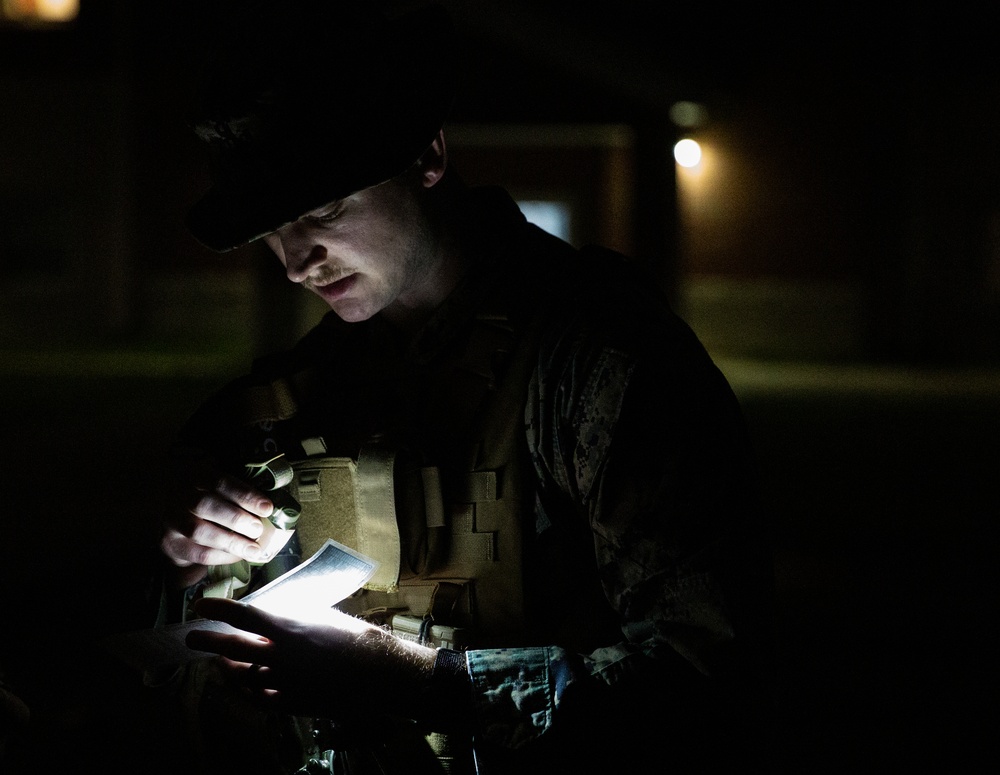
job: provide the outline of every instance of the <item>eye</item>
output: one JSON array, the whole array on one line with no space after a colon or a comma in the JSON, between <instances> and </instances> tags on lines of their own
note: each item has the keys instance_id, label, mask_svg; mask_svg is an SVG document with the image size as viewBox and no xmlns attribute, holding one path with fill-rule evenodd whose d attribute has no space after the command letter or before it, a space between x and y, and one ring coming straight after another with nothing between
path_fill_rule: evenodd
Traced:
<instances>
[{"instance_id":1,"label":"eye","mask_svg":"<svg viewBox=\"0 0 1000 775\"><path fill-rule=\"evenodd\" d=\"M343 202L339 202L335 204L316 212L309 216L311 221L322 224L327 224L337 219L343 213Z\"/></svg>"}]
</instances>

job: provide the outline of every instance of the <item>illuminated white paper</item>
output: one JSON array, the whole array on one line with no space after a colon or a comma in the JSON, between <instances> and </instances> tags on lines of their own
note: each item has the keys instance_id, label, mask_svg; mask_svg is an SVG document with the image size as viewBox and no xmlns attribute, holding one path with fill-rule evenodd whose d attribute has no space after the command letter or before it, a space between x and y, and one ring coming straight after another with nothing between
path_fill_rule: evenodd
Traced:
<instances>
[{"instance_id":1,"label":"illuminated white paper","mask_svg":"<svg viewBox=\"0 0 1000 775\"><path fill-rule=\"evenodd\" d=\"M377 562L329 538L313 556L242 600L263 610L301 620L322 621L333 606L359 589L376 572ZM199 629L221 632L240 632L224 622L203 619L156 628L115 634L102 642L104 648L135 668L145 671L156 671L168 666L177 666L210 654L188 648L184 641L188 632Z\"/></svg>"}]
</instances>

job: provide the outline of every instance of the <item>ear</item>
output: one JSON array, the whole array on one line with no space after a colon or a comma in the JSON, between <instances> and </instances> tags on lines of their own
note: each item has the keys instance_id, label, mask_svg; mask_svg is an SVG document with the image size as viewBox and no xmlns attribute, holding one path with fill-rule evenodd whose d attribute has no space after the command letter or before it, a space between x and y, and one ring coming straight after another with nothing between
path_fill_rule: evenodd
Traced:
<instances>
[{"instance_id":1,"label":"ear","mask_svg":"<svg viewBox=\"0 0 1000 775\"><path fill-rule=\"evenodd\" d=\"M444 175L447 165L447 154L444 137L443 130L439 130L437 136L431 145L418 160L417 165L420 174L422 185L426 188L430 188L437 184Z\"/></svg>"}]
</instances>

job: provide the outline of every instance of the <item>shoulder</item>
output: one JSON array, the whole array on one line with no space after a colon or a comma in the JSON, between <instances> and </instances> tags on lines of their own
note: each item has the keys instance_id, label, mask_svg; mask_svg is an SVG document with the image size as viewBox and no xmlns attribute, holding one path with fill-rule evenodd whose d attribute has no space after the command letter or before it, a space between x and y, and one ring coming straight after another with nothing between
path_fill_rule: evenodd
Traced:
<instances>
[{"instance_id":1,"label":"shoulder","mask_svg":"<svg viewBox=\"0 0 1000 775\"><path fill-rule=\"evenodd\" d=\"M642 403L672 396L681 404L689 397L699 395L729 395L728 385L694 330L674 312L664 291L645 270L621 254L599 247L586 247L577 251L573 261L556 280L549 303L542 307L536 378L539 398L556 403L558 415L565 417L593 417L606 424L615 420L628 392Z\"/></svg>"}]
</instances>

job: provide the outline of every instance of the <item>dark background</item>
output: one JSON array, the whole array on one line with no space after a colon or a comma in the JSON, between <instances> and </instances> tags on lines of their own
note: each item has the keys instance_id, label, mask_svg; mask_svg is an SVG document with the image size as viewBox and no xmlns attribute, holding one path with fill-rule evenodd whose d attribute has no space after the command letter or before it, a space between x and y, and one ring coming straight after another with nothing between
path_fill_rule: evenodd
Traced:
<instances>
[{"instance_id":1,"label":"dark background","mask_svg":"<svg viewBox=\"0 0 1000 775\"><path fill-rule=\"evenodd\" d=\"M623 123L635 131L633 241L636 259L653 263L669 292L680 295L690 278L724 278L749 293L760 280L861 287L859 343L830 357L721 339L710 348L743 403L757 444L772 522L779 596L779 688L784 710L783 744L797 772L967 770L989 753L997 720L994 670L998 532L995 524L1000 333L1000 166L995 148L1000 112L993 21L961 4L773 5L621 2L589 5L541 1L450 3L468 42L465 88L454 121L493 125ZM261 290L274 275L270 262L252 251L224 262L199 250L178 227L184 208L201 185L200 161L175 117L196 77L182 54L185 4L84 2L80 19L67 29L0 28L0 288L5 296L0 352L6 552L0 567L0 668L32 711L31 726L7 744L4 773L92 765L100 772L167 771L179 764L168 719L160 718L132 674L95 647L101 634L147 622L143 582L150 572L157 522L171 495L162 454L171 433L207 391L241 369L248 357L291 336L284 294ZM744 153L758 199L745 220L717 221L728 242L710 249L680 239L669 149L678 132L667 112L678 98L707 104L715 131ZM238 337L193 313L198 306L218 308L237 324ZM767 319L776 343L800 322L778 313Z\"/></svg>"}]
</instances>

